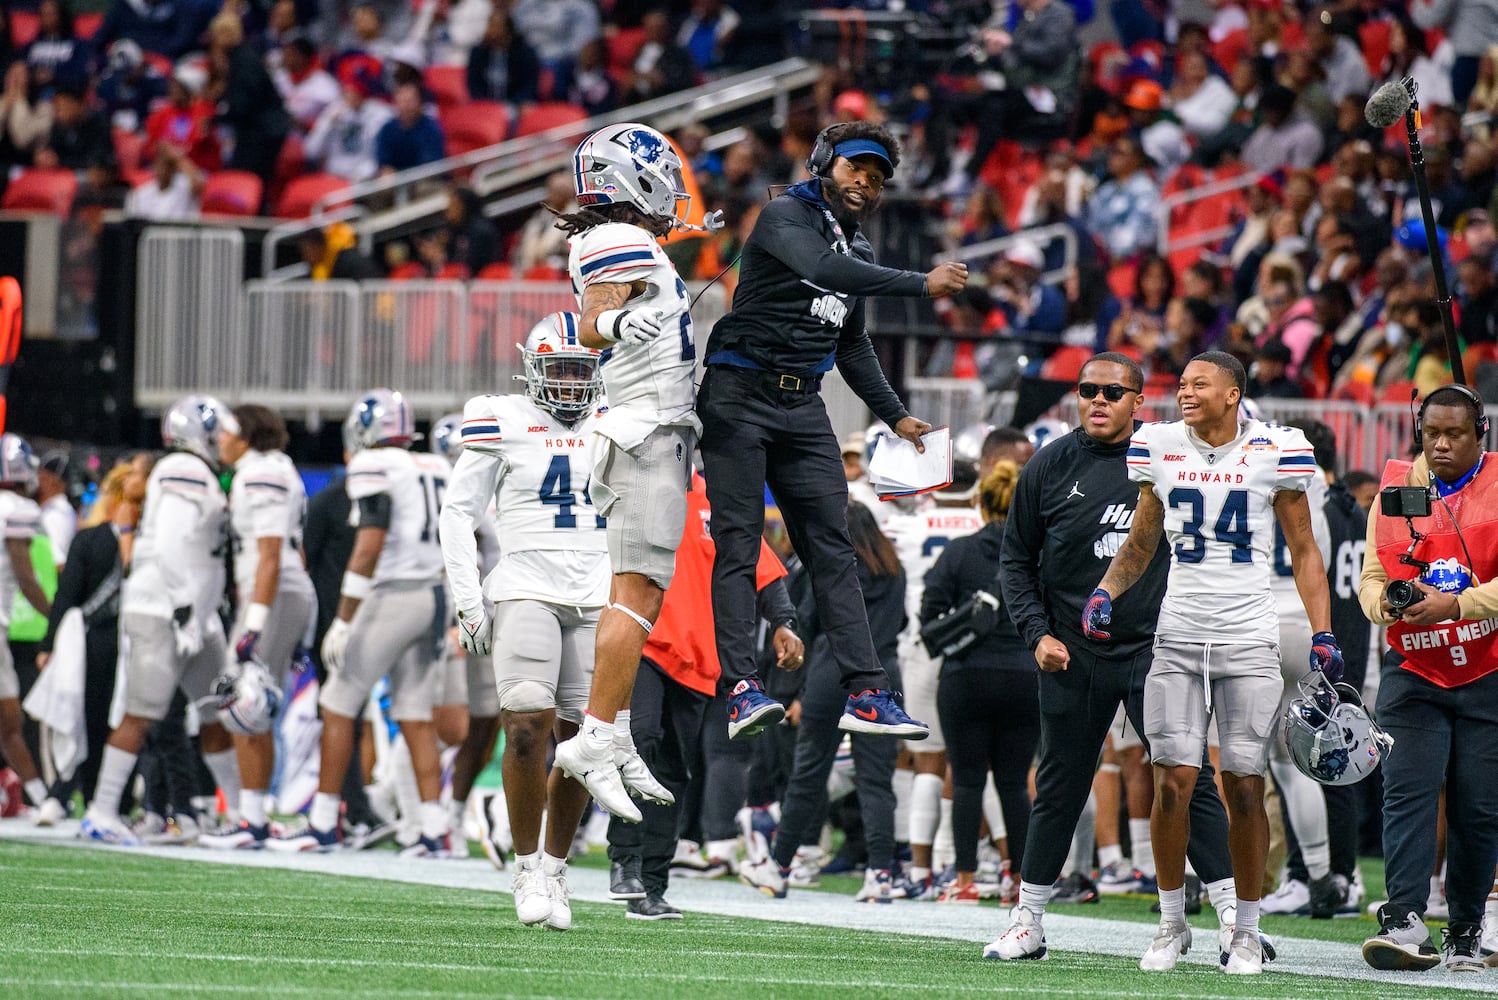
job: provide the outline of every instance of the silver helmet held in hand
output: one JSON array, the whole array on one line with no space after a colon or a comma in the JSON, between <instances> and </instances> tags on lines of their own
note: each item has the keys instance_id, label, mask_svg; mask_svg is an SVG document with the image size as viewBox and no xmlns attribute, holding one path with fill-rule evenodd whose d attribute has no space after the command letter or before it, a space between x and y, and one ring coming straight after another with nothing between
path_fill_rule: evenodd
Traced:
<instances>
[{"instance_id":1,"label":"silver helmet held in hand","mask_svg":"<svg viewBox=\"0 0 1498 1000\"><path fill-rule=\"evenodd\" d=\"M1374 722L1365 710L1358 692L1350 685L1343 683L1332 684L1318 671L1312 670L1297 683L1302 696L1292 700L1283 717L1283 737L1293 763L1307 777L1325 785L1348 785L1356 783L1372 773L1393 745L1394 739Z\"/></svg>"}]
</instances>

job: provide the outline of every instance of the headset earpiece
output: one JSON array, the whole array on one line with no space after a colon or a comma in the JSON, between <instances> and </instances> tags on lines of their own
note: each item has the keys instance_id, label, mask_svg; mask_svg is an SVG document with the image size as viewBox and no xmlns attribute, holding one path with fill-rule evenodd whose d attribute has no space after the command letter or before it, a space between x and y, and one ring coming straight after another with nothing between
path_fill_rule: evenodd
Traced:
<instances>
[{"instance_id":1,"label":"headset earpiece","mask_svg":"<svg viewBox=\"0 0 1498 1000\"><path fill-rule=\"evenodd\" d=\"M1479 438L1485 440L1490 431L1491 423L1486 413L1483 401L1475 390L1465 385L1453 383L1439 388L1443 390L1448 389L1457 391L1469 399L1477 411L1476 429ZM1423 411L1423 405L1420 412L1415 412L1416 391L1412 389L1411 396L1411 406L1413 421L1413 446L1418 451L1423 450L1423 421L1420 415Z\"/></svg>"},{"instance_id":2,"label":"headset earpiece","mask_svg":"<svg viewBox=\"0 0 1498 1000\"><path fill-rule=\"evenodd\" d=\"M828 132L835 126L829 126L820 131L816 138L811 152L806 162L806 168L811 175L817 177L824 177L829 174L836 156L834 145L827 140Z\"/></svg>"}]
</instances>

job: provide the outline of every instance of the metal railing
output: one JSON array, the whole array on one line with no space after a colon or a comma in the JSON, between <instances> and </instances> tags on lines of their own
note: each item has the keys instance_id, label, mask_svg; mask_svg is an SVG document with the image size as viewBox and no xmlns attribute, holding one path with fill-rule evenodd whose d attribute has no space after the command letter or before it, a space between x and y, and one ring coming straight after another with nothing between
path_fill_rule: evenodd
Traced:
<instances>
[{"instance_id":1,"label":"metal railing","mask_svg":"<svg viewBox=\"0 0 1498 1000\"><path fill-rule=\"evenodd\" d=\"M1054 223L1043 226L1020 230L1010 235L956 248L933 256L933 264L942 260L953 259L967 261L994 257L1022 242L1029 242L1043 248L1059 240L1063 243L1064 253L1062 267L1042 273L1041 283L1052 284L1062 283L1075 267L1079 248L1076 232L1069 223Z\"/></svg>"},{"instance_id":2,"label":"metal railing","mask_svg":"<svg viewBox=\"0 0 1498 1000\"><path fill-rule=\"evenodd\" d=\"M244 325L239 282L244 271L244 238L239 230L231 227L185 227L151 226L140 235L137 265L137 345L134 377L137 398L181 395L183 386L197 387L185 391L205 391L226 384L216 379L228 352L236 350L233 338Z\"/></svg>"},{"instance_id":3,"label":"metal railing","mask_svg":"<svg viewBox=\"0 0 1498 1000\"><path fill-rule=\"evenodd\" d=\"M1214 243L1231 235L1233 227L1219 227L1212 230L1190 233L1178 239L1171 239L1169 224L1171 213L1176 208L1209 198L1254 186L1263 175L1252 172L1231 178L1212 182L1182 191L1163 198L1155 209L1157 228L1157 249L1162 256L1167 256L1174 251Z\"/></svg>"}]
</instances>

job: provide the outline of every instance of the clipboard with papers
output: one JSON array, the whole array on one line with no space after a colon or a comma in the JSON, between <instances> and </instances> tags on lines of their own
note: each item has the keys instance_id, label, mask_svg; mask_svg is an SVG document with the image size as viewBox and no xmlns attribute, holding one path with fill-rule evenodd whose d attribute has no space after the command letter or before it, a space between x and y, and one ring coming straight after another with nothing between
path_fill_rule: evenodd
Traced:
<instances>
[{"instance_id":1,"label":"clipboard with papers","mask_svg":"<svg viewBox=\"0 0 1498 1000\"><path fill-rule=\"evenodd\" d=\"M941 426L922 436L925 452L918 452L912 442L887 434L877 438L868 466L868 478L880 500L885 501L940 490L953 482L953 450L949 427Z\"/></svg>"}]
</instances>

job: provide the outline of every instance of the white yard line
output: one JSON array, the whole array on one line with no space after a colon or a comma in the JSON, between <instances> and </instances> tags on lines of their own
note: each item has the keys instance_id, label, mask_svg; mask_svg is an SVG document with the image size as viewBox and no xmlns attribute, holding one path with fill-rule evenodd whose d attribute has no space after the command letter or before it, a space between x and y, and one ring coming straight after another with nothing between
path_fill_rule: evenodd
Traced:
<instances>
[{"instance_id":1,"label":"white yard line","mask_svg":"<svg viewBox=\"0 0 1498 1000\"><path fill-rule=\"evenodd\" d=\"M683 911L784 923L838 927L985 943L1001 932L1006 915L1000 908L897 903L885 906L854 903L851 897L811 891L794 891L787 900L772 900L734 881L677 879L669 891L670 900ZM507 893L510 875L495 871L484 858L441 861L402 859L390 851L290 855L264 851L213 851L188 847L109 848L83 844L75 838L76 822L40 830L21 820L0 821L0 839L126 853L134 855L359 877L439 887ZM1268 969L1329 980L1318 995L1345 996L1347 979L1402 987L1401 992L1458 989L1498 994L1498 975L1482 974L1456 977L1437 969L1424 974L1380 972L1366 967L1355 945L1302 938L1277 937L1279 957ZM1153 927L1146 923L1078 916L1071 909L1046 915L1047 936L1054 954L1081 953L1136 957L1148 946ZM569 874L574 899L607 903L608 873L593 869L573 869ZM1201 968L1217 965L1216 934L1197 930L1195 946L1183 963ZM985 992L1034 992L1034 985L1009 986L998 981L1002 968L995 962L995 980ZM64 884L68 868L50 863L46 873L57 876L58 889L87 888ZM1123 997L1159 995L1157 991L1130 992L1126 987L1109 995ZM368 964L413 965L346 960L313 960L356 965ZM784 932L767 925L763 939L784 938ZM215 956L233 960L266 961L261 956ZM466 971L469 966L433 964L429 967ZM507 905L497 911L501 920L509 916ZM800 980L785 979L786 986L802 985ZM810 985L837 986L832 982L821 980Z\"/></svg>"}]
</instances>

